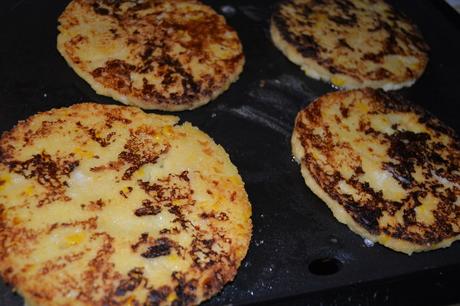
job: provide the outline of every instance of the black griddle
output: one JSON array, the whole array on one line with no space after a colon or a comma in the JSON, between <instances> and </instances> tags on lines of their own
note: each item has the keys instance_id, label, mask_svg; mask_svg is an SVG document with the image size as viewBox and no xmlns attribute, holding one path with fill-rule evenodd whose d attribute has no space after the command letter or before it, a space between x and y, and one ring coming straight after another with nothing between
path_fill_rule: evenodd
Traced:
<instances>
[{"instance_id":1,"label":"black griddle","mask_svg":"<svg viewBox=\"0 0 460 306\"><path fill-rule=\"evenodd\" d=\"M246 57L246 64L238 82L232 85L228 91L209 104L196 110L177 113L183 121L188 121L206 132L226 149L243 178L252 204L254 231L248 254L242 265L234 282L226 286L220 294L204 304L209 305L257 303L275 305L431 305L460 301L460 293L456 285L460 268L460 242L454 243L450 248L408 256L377 245L368 246L363 239L335 220L330 211L305 185L298 166L292 159L290 137L296 113L318 96L335 90L328 84L307 78L296 65L289 62L272 44L269 37L269 20L275 1L239 0L205 1L226 16L227 20L238 32L243 44ZM1 0L0 8L0 131L10 130L16 122L37 112L85 101L94 101L114 104L114 100L98 95L70 69L56 50L57 18L69 1L43 0ZM418 25L431 48L429 65L423 76L413 87L397 91L403 96L425 107L459 132L460 74L460 17L442 1L405 1L391 1ZM0 287L0 305L23 306L23 300L2 283Z\"/></svg>"}]
</instances>

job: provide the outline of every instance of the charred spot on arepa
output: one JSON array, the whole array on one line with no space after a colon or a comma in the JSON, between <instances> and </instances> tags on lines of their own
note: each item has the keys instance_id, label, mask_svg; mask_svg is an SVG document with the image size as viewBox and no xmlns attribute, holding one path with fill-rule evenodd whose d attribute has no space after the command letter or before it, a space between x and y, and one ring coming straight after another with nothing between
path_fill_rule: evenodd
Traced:
<instances>
[{"instance_id":1,"label":"charred spot on arepa","mask_svg":"<svg viewBox=\"0 0 460 306\"><path fill-rule=\"evenodd\" d=\"M217 219L221 221L226 221L230 218L228 216L225 212L221 212L217 215L213 212L210 213L204 213L200 214L200 217L205 219L209 218L213 218Z\"/></svg>"},{"instance_id":2,"label":"charred spot on arepa","mask_svg":"<svg viewBox=\"0 0 460 306\"><path fill-rule=\"evenodd\" d=\"M194 201L192 198L193 191L190 185L190 181L188 177L188 171L184 171L179 174L170 174L166 177L160 178L152 184L142 181L138 182L140 187L157 203L159 203L165 206L170 206L176 203L193 205Z\"/></svg>"},{"instance_id":3,"label":"charred spot on arepa","mask_svg":"<svg viewBox=\"0 0 460 306\"><path fill-rule=\"evenodd\" d=\"M146 199L142 201L142 207L136 209L134 213L138 217L150 215L155 215L161 212L162 209L160 205L154 205L152 201L148 199Z\"/></svg>"},{"instance_id":4,"label":"charred spot on arepa","mask_svg":"<svg viewBox=\"0 0 460 306\"><path fill-rule=\"evenodd\" d=\"M332 93L319 98L298 114L292 141L294 154L301 163L303 175L308 186L327 203L338 219L363 236L379 242L393 249L408 253L427 250L448 245L460 236L460 197L459 140L454 131L420 107L393 95L367 89Z\"/></svg>"},{"instance_id":5,"label":"charred spot on arepa","mask_svg":"<svg viewBox=\"0 0 460 306\"><path fill-rule=\"evenodd\" d=\"M143 268L141 267L136 267L134 268L128 272L127 278L121 280L119 284L115 290L115 295L118 296L123 296L137 288L141 283L142 281L147 282L147 280L143 277L144 273Z\"/></svg>"},{"instance_id":6,"label":"charred spot on arepa","mask_svg":"<svg viewBox=\"0 0 460 306\"><path fill-rule=\"evenodd\" d=\"M106 203L104 200L100 199L96 200L92 200L87 204L81 204L80 207L84 210L97 211L103 209L105 205L106 207Z\"/></svg>"},{"instance_id":7,"label":"charred spot on arepa","mask_svg":"<svg viewBox=\"0 0 460 306\"><path fill-rule=\"evenodd\" d=\"M66 193L66 189L68 185L67 181L71 173L79 164L79 160L75 160L74 156L70 155L66 158L55 158L43 151L38 154L34 154L31 158L23 161L6 159L2 159L0 163L7 167L9 172L18 174L27 179L33 179L46 189L46 193L41 196L37 205L39 207L59 200L64 201L68 201L71 199Z\"/></svg>"},{"instance_id":8,"label":"charred spot on arepa","mask_svg":"<svg viewBox=\"0 0 460 306\"><path fill-rule=\"evenodd\" d=\"M171 252L172 247L173 249L174 242L167 238L160 238L155 240L154 244L149 246L146 251L140 255L146 258L153 258L161 256L169 255Z\"/></svg>"},{"instance_id":9,"label":"charred spot on arepa","mask_svg":"<svg viewBox=\"0 0 460 306\"><path fill-rule=\"evenodd\" d=\"M126 180L130 179L133 173L146 164L156 163L160 156L167 153L170 147L169 144L158 143L154 137L157 133L155 129L152 129L147 126L141 126L134 131L130 131L130 137L124 147L125 150L118 155L119 161L123 161L131 166L123 173L122 179Z\"/></svg>"},{"instance_id":10,"label":"charred spot on arepa","mask_svg":"<svg viewBox=\"0 0 460 306\"><path fill-rule=\"evenodd\" d=\"M117 135L116 134L115 132L109 132L105 137L101 137L101 135L98 135L96 129L87 127L81 124L81 122L77 122L76 125L78 127L85 131L90 137L92 140L96 142L103 147L110 145L112 141L113 143L113 137Z\"/></svg>"}]
</instances>

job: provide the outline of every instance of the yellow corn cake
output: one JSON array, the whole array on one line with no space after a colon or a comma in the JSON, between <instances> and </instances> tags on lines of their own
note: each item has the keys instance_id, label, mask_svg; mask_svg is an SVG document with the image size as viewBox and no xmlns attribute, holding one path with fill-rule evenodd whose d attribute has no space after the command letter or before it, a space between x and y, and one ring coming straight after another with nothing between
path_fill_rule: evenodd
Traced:
<instances>
[{"instance_id":1,"label":"yellow corn cake","mask_svg":"<svg viewBox=\"0 0 460 306\"><path fill-rule=\"evenodd\" d=\"M188 123L178 124L178 117L147 114L137 108L84 103L37 114L19 123L10 131L3 134L0 140L0 272L4 280L12 285L25 299L28 305L195 305L213 296L227 283L232 281L247 251L251 235L251 207L241 178L225 151L208 136Z\"/></svg>"},{"instance_id":2,"label":"yellow corn cake","mask_svg":"<svg viewBox=\"0 0 460 306\"><path fill-rule=\"evenodd\" d=\"M77 74L90 84L95 91L99 94L111 97L125 104L138 106L142 108L175 111L191 109L204 105L227 89L231 83L237 80L244 64L244 57L241 44L237 34L226 22L223 16L218 15L214 10L198 1L191 0L158 1L152 0L132 1L72 0L59 18L57 45L58 50Z\"/></svg>"},{"instance_id":3,"label":"yellow corn cake","mask_svg":"<svg viewBox=\"0 0 460 306\"><path fill-rule=\"evenodd\" d=\"M308 187L329 206L335 217L359 235L395 250L409 254L413 252L425 251L449 246L454 241L460 239L460 140L453 130L419 107L376 90L364 89L325 94L298 113L292 137L292 148L295 159L301 164L301 171Z\"/></svg>"},{"instance_id":4,"label":"yellow corn cake","mask_svg":"<svg viewBox=\"0 0 460 306\"><path fill-rule=\"evenodd\" d=\"M368 87L392 90L411 85L421 76L428 62L428 48L416 26L405 16L382 0L288 0L280 2L276 9L271 20L271 35L274 43L290 61L300 66L307 76L329 82L338 87L350 89Z\"/></svg>"}]
</instances>

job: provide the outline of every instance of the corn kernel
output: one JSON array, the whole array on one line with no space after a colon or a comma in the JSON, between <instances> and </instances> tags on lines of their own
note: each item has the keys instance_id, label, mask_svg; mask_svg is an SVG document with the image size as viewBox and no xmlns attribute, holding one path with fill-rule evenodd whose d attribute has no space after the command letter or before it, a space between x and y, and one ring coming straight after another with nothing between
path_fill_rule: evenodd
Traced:
<instances>
[{"instance_id":1,"label":"corn kernel","mask_svg":"<svg viewBox=\"0 0 460 306\"><path fill-rule=\"evenodd\" d=\"M138 169L135 173L135 177L138 178L143 178L145 176L145 172L144 168L142 168Z\"/></svg>"},{"instance_id":2,"label":"corn kernel","mask_svg":"<svg viewBox=\"0 0 460 306\"><path fill-rule=\"evenodd\" d=\"M228 178L230 179L230 180L233 184L237 185L241 184L241 181L239 177L237 176L232 176Z\"/></svg>"},{"instance_id":3,"label":"corn kernel","mask_svg":"<svg viewBox=\"0 0 460 306\"><path fill-rule=\"evenodd\" d=\"M84 233L75 233L70 235L68 235L65 239L65 243L66 241L67 246L73 246L79 244L83 241L84 237Z\"/></svg>"},{"instance_id":4,"label":"corn kernel","mask_svg":"<svg viewBox=\"0 0 460 306\"><path fill-rule=\"evenodd\" d=\"M356 109L363 113L367 113L369 109L368 105L365 103L361 101L358 101L356 105Z\"/></svg>"},{"instance_id":5,"label":"corn kernel","mask_svg":"<svg viewBox=\"0 0 460 306\"><path fill-rule=\"evenodd\" d=\"M167 259L172 263L177 263L179 260L179 256L175 254L170 254L172 255L169 255Z\"/></svg>"},{"instance_id":6,"label":"corn kernel","mask_svg":"<svg viewBox=\"0 0 460 306\"><path fill-rule=\"evenodd\" d=\"M79 156L77 157L84 158L91 158L95 155L91 152L86 150L84 150L78 147L73 151Z\"/></svg>"},{"instance_id":7,"label":"corn kernel","mask_svg":"<svg viewBox=\"0 0 460 306\"><path fill-rule=\"evenodd\" d=\"M11 181L11 179L9 175L2 175L4 176L0 176L0 191L4 189L7 184Z\"/></svg>"},{"instance_id":8,"label":"corn kernel","mask_svg":"<svg viewBox=\"0 0 460 306\"><path fill-rule=\"evenodd\" d=\"M341 87L345 85L345 80L344 80L341 78L336 76L332 76L331 79L331 83L336 86L339 87Z\"/></svg>"},{"instance_id":9,"label":"corn kernel","mask_svg":"<svg viewBox=\"0 0 460 306\"><path fill-rule=\"evenodd\" d=\"M133 296L129 296L125 301L125 303L124 304L129 306L133 306L136 305L135 302L135 297Z\"/></svg>"},{"instance_id":10,"label":"corn kernel","mask_svg":"<svg viewBox=\"0 0 460 306\"><path fill-rule=\"evenodd\" d=\"M170 137L174 136L174 132L172 127L170 126L166 126L162 128L161 132L164 136L169 137Z\"/></svg>"},{"instance_id":11,"label":"corn kernel","mask_svg":"<svg viewBox=\"0 0 460 306\"><path fill-rule=\"evenodd\" d=\"M27 186L24 190L24 194L28 196L31 196L33 194L35 187L32 185Z\"/></svg>"},{"instance_id":12,"label":"corn kernel","mask_svg":"<svg viewBox=\"0 0 460 306\"><path fill-rule=\"evenodd\" d=\"M172 294L169 294L167 298L167 302L170 303L174 301L177 297L175 293L170 293Z\"/></svg>"},{"instance_id":13,"label":"corn kernel","mask_svg":"<svg viewBox=\"0 0 460 306\"><path fill-rule=\"evenodd\" d=\"M383 244L389 241L390 237L386 235L383 235L379 236L379 237L378 241Z\"/></svg>"}]
</instances>

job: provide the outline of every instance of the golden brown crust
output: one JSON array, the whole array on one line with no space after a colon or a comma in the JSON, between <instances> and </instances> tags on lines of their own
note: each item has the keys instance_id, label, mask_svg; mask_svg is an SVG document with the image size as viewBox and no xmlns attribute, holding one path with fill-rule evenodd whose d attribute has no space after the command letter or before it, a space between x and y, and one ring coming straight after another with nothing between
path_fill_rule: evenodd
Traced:
<instances>
[{"instance_id":1,"label":"golden brown crust","mask_svg":"<svg viewBox=\"0 0 460 306\"><path fill-rule=\"evenodd\" d=\"M37 114L20 123L12 130L3 134L0 141L0 272L5 281L13 285L25 298L28 305L193 305L211 297L235 277L238 268L247 251L251 235L251 208L241 179L224 150L203 133L189 124L177 125L178 118L144 113L136 108L85 103Z\"/></svg>"},{"instance_id":2,"label":"golden brown crust","mask_svg":"<svg viewBox=\"0 0 460 306\"><path fill-rule=\"evenodd\" d=\"M244 59L241 44L235 31L225 23L225 19L209 7L194 0L157 1L151 0L142 2L124 1L74 0L67 7L59 19L58 49L70 66L100 94L110 96L123 103L135 105L147 109L158 109L170 111L193 109L210 101L227 89L238 77L242 70Z\"/></svg>"},{"instance_id":3,"label":"golden brown crust","mask_svg":"<svg viewBox=\"0 0 460 306\"><path fill-rule=\"evenodd\" d=\"M409 253L447 246L460 237L460 142L454 131L421 108L378 91L367 89L327 94L312 103L298 114L292 140L294 156L301 162L302 172L308 186L327 203L339 220L361 235L399 251Z\"/></svg>"},{"instance_id":4,"label":"golden brown crust","mask_svg":"<svg viewBox=\"0 0 460 306\"><path fill-rule=\"evenodd\" d=\"M271 32L274 43L290 60L301 66L305 73L311 77L328 81L339 87L349 88L368 87L388 89L395 89L405 86L409 86L424 72L428 59L427 53L428 48L417 28L403 15L381 0L328 0L324 1L308 0L288 0L280 3L272 17Z\"/></svg>"}]
</instances>

